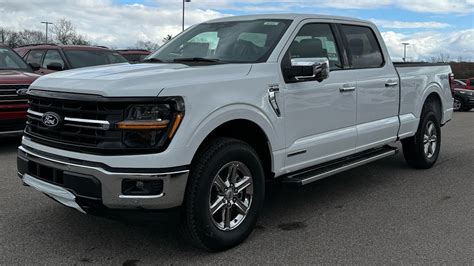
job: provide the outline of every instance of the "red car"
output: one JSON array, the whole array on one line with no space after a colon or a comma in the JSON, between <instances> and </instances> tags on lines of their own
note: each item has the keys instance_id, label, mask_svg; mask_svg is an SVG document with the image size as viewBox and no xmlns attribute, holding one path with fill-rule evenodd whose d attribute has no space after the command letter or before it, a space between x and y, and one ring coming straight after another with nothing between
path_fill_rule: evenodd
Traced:
<instances>
[{"instance_id":1,"label":"red car","mask_svg":"<svg viewBox=\"0 0 474 266\"><path fill-rule=\"evenodd\" d=\"M25 126L26 116L26 112L28 108L27 100L26 96L29 85L40 76L33 73L33 69L16 53L11 49L6 46L0 44L0 135L21 134Z\"/></svg>"},{"instance_id":2,"label":"red car","mask_svg":"<svg viewBox=\"0 0 474 266\"><path fill-rule=\"evenodd\" d=\"M137 49L129 49L127 50L117 50L117 52L118 52L123 56L131 63L135 63L143 61L143 59L147 57L151 52L147 50Z\"/></svg>"},{"instance_id":3,"label":"red car","mask_svg":"<svg viewBox=\"0 0 474 266\"><path fill-rule=\"evenodd\" d=\"M468 90L474 90L474 78L470 78L466 80L466 85L465 89Z\"/></svg>"},{"instance_id":4,"label":"red car","mask_svg":"<svg viewBox=\"0 0 474 266\"><path fill-rule=\"evenodd\" d=\"M116 51L104 47L92 46L70 45L38 44L40 45L34 45L24 46L14 49L18 54L24 58L29 65L40 69L34 72L40 74L47 74L58 71L85 67L128 62L125 58Z\"/></svg>"}]
</instances>

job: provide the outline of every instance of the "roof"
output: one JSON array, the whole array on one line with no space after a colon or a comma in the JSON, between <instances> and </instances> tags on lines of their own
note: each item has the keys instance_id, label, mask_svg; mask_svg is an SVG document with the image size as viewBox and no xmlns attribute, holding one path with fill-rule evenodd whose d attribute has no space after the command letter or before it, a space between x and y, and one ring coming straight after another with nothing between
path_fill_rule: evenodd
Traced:
<instances>
[{"instance_id":1,"label":"roof","mask_svg":"<svg viewBox=\"0 0 474 266\"><path fill-rule=\"evenodd\" d=\"M232 16L216 19L208 21L212 23L217 22L244 21L245 20L270 19L282 19L292 20L315 19L322 19L337 20L350 21L366 23L373 24L372 22L355 18L339 16L335 16L312 14L286 13L288 14L266 14L254 15L236 16Z\"/></svg>"},{"instance_id":2,"label":"roof","mask_svg":"<svg viewBox=\"0 0 474 266\"><path fill-rule=\"evenodd\" d=\"M33 44L31 45L26 45L18 47L23 49L27 48L31 48L46 49L56 47L61 48L67 50L111 50L106 47L101 46L97 46L77 45L66 45L46 44Z\"/></svg>"}]
</instances>

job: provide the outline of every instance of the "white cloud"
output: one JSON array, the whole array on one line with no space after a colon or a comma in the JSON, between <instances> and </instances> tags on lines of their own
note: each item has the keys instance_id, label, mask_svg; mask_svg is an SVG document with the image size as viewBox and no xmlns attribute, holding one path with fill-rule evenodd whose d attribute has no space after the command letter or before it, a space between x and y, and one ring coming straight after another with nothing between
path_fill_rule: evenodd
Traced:
<instances>
[{"instance_id":1,"label":"white cloud","mask_svg":"<svg viewBox=\"0 0 474 266\"><path fill-rule=\"evenodd\" d=\"M181 1L173 0L147 0L157 6L145 6L140 4L124 5L118 5L112 0L0 0L0 26L18 30L27 29L44 30L44 26L38 22L46 20L54 21L64 16L73 22L78 32L89 37L95 44L123 48L134 45L137 40L151 41L160 43L162 38L169 34L175 35L181 31ZM419 10L423 12L440 12L444 8L446 16L455 13L472 12L473 0L462 1L456 0L441 0L437 1L419 0L382 0L378 1L372 0L349 1L345 0L324 1L280 0L270 2L262 0L195 0L187 5L186 25L190 25L211 19L228 15L218 11L227 9L244 10L249 13L290 11L298 8L315 7L315 6L339 8L373 8L396 5L406 9ZM393 29L384 33L384 37L393 56L402 57L403 53L402 42L409 42L408 55L414 59L423 59L443 53L449 53L453 59L461 56L467 59L474 60L474 54L472 42L474 33L472 28L464 31L457 30L447 24L438 22L415 22L378 20L374 21L386 30ZM395 29L420 29L419 33L408 34L397 33ZM471 17L463 17L468 24Z\"/></svg>"},{"instance_id":2,"label":"white cloud","mask_svg":"<svg viewBox=\"0 0 474 266\"><path fill-rule=\"evenodd\" d=\"M472 46L472 40L474 37L474 29L469 29L461 31L445 33L446 32L427 31L415 33L410 35L406 34L398 33L392 31L382 32L382 35L389 50L391 57L402 58L403 56L403 47L402 43L406 42L410 44L407 48L407 58L408 58L414 61L421 60L428 60L432 57L437 57L440 53L449 54L452 59L456 59L461 57L468 60L474 60L474 46Z\"/></svg>"},{"instance_id":3,"label":"white cloud","mask_svg":"<svg viewBox=\"0 0 474 266\"><path fill-rule=\"evenodd\" d=\"M177 35L181 30L181 9L178 5L165 8L151 7L137 4L129 5L114 5L111 0L42 0L30 1L27 5L24 1L0 0L0 26L17 30L29 29L44 30L44 26L38 22L46 20L54 22L60 18L64 17L73 22L78 32L90 38L95 44L118 47L127 47L134 44L138 40L158 42L168 34ZM224 16L222 13L209 9L200 9L189 7L186 17L186 25L196 24L207 20Z\"/></svg>"},{"instance_id":4,"label":"white cloud","mask_svg":"<svg viewBox=\"0 0 474 266\"><path fill-rule=\"evenodd\" d=\"M446 23L434 22L419 22L397 21L384 20L374 19L370 19L370 21L374 22L377 26L385 28L398 29L414 29L418 28L433 29L440 29L450 27L450 25Z\"/></svg>"}]
</instances>

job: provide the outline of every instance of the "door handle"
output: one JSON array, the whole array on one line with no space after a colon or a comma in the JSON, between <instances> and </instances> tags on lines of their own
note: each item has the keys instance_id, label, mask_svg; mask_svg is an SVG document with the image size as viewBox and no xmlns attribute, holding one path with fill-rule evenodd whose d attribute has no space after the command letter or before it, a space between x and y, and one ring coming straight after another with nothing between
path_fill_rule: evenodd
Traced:
<instances>
[{"instance_id":1,"label":"door handle","mask_svg":"<svg viewBox=\"0 0 474 266\"><path fill-rule=\"evenodd\" d=\"M393 87L398 85L398 81L390 80L388 80L385 84L386 87Z\"/></svg>"},{"instance_id":2,"label":"door handle","mask_svg":"<svg viewBox=\"0 0 474 266\"><path fill-rule=\"evenodd\" d=\"M355 86L352 86L348 87L341 87L339 90L341 93L355 91L356 89L356 87Z\"/></svg>"}]
</instances>

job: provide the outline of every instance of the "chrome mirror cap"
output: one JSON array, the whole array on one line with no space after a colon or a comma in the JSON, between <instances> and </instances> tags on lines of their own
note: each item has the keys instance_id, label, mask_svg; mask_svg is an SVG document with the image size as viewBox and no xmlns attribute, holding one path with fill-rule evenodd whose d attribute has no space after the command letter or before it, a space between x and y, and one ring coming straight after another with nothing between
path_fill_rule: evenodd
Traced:
<instances>
[{"instance_id":1,"label":"chrome mirror cap","mask_svg":"<svg viewBox=\"0 0 474 266\"><path fill-rule=\"evenodd\" d=\"M308 67L312 68L312 75L304 76L295 76L294 78L297 80L305 80L309 79L321 81L328 78L330 71L329 62L328 58L295 58L291 59L291 64L292 68L308 68Z\"/></svg>"}]
</instances>

